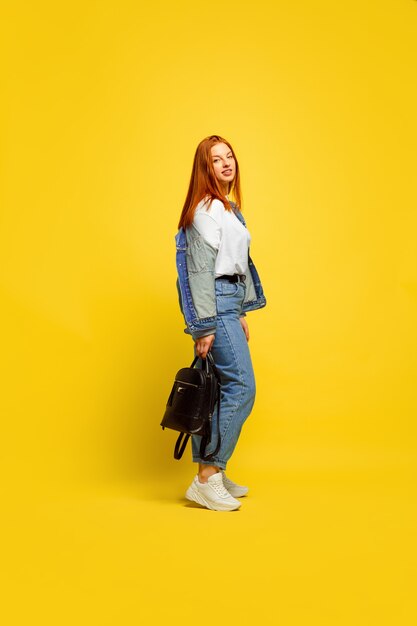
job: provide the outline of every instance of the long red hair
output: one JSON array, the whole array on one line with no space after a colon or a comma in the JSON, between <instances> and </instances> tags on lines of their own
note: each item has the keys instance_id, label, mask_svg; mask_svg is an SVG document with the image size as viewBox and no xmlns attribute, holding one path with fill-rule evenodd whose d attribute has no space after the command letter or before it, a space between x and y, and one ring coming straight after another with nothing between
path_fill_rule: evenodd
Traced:
<instances>
[{"instance_id":1,"label":"long red hair","mask_svg":"<svg viewBox=\"0 0 417 626\"><path fill-rule=\"evenodd\" d=\"M218 143L225 143L232 152L235 162L235 175L234 180L228 183L228 190L227 194L233 193L233 196L239 210L241 205L241 200L240 179L238 161L231 145L227 140L218 135L211 135L202 140L199 144L195 152L191 176L187 196L182 211L177 229L189 227L193 222L195 210L199 202L208 195L209 199L207 206L209 206L214 198L218 199L222 202L227 210L231 211L232 208L222 189L215 175L211 154L211 148Z\"/></svg>"}]
</instances>

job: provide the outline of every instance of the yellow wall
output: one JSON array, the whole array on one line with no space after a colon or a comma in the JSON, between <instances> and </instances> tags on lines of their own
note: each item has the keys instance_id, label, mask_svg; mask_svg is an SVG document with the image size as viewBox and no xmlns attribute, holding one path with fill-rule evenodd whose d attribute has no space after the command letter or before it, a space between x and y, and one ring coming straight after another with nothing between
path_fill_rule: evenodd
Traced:
<instances>
[{"instance_id":1,"label":"yellow wall","mask_svg":"<svg viewBox=\"0 0 417 626\"><path fill-rule=\"evenodd\" d=\"M286 2L108 2L2 2L0 45L2 62L0 219L2 411L4 534L11 557L5 561L11 613L6 624L137 624L139 620L193 624L205 610L195 592L210 583L212 597L229 623L325 626L413 623L411 595L415 521L416 317L417 309L416 122L417 2L410 0ZM180 464L171 458L176 435L158 427L176 370L192 360L192 349L177 303L174 237L198 141L217 132L233 144L241 167L244 212L252 238L251 254L260 273L268 303L266 308L247 315L258 390L256 403L230 467L232 478L252 485L239 513L227 517L185 506L183 493L194 473L189 449Z\"/></svg>"}]
</instances>

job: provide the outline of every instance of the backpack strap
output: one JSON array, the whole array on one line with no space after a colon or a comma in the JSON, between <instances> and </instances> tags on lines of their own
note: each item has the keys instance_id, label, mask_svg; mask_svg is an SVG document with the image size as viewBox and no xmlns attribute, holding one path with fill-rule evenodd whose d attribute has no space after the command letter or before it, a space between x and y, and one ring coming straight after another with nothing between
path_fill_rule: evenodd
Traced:
<instances>
[{"instance_id":1,"label":"backpack strap","mask_svg":"<svg viewBox=\"0 0 417 626\"><path fill-rule=\"evenodd\" d=\"M178 460L181 459L189 439L190 435L184 433L180 433L178 437L175 445L174 454L174 458ZM185 435L184 441L183 442L181 446L181 441L184 436Z\"/></svg>"},{"instance_id":2,"label":"backpack strap","mask_svg":"<svg viewBox=\"0 0 417 626\"><path fill-rule=\"evenodd\" d=\"M216 448L213 452L206 456L205 451L206 447L210 440L207 436L203 437L201 441L200 450L200 458L205 461L210 460L217 454L219 450L221 445L220 424L220 407L221 385L221 380L220 375L215 364L213 356L210 350L208 350L206 358L206 364L210 365L214 373L217 380L217 429L218 435Z\"/></svg>"},{"instance_id":3,"label":"backpack strap","mask_svg":"<svg viewBox=\"0 0 417 626\"><path fill-rule=\"evenodd\" d=\"M200 446L200 458L205 461L210 460L217 454L219 450L221 445L220 424L220 386L218 382L218 393L217 416L217 423L218 437L217 444L215 450L211 453L205 457L205 451L208 441L206 436L202 438Z\"/></svg>"}]
</instances>

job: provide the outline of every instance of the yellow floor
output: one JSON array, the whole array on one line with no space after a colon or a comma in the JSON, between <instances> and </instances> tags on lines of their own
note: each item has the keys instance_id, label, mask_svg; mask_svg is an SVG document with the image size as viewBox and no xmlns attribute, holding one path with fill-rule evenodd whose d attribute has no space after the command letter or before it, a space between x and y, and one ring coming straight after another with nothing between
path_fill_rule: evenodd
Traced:
<instances>
[{"instance_id":1,"label":"yellow floor","mask_svg":"<svg viewBox=\"0 0 417 626\"><path fill-rule=\"evenodd\" d=\"M0 15L1 76L0 125L0 324L2 331L0 370L0 501L1 625L6 626L197 626L415 626L417 622L416 582L417 351L416 36L417 2L392 0L223 2L110 0L61 2L42 0L35 2L3 2ZM242 208L251 236L251 253L264 287L268 306L247 316L258 396L227 474L251 489L239 512L217 513L190 504L182 497L194 474L189 450L180 464L171 457L176 434L161 430L160 423L176 371L192 362L192 348L178 304L174 236L187 193L197 143L214 132L231 142L238 159L242 185Z\"/></svg>"},{"instance_id":2,"label":"yellow floor","mask_svg":"<svg viewBox=\"0 0 417 626\"><path fill-rule=\"evenodd\" d=\"M387 624L406 626L416 623L415 591L416 519L413 481L407 468L386 463L385 468L324 470L255 474L247 468L231 478L250 485L250 495L242 499L241 510L227 513L208 511L182 498L187 484L175 480L175 469L171 481L115 484L59 496L48 495L29 504L21 499L19 520L10 518L12 535L18 545L10 545L6 590L10 603L7 624L132 624L145 623L194 624L198 621L243 624L382 626Z\"/></svg>"}]
</instances>

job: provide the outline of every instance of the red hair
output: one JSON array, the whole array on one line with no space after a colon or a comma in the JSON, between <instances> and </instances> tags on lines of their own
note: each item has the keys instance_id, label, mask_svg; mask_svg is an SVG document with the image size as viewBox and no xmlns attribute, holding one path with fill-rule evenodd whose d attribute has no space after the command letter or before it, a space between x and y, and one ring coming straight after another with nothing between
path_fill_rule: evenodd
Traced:
<instances>
[{"instance_id":1,"label":"red hair","mask_svg":"<svg viewBox=\"0 0 417 626\"><path fill-rule=\"evenodd\" d=\"M232 192L238 208L240 211L241 197L239 168L236 156L230 143L219 135L211 135L202 140L196 149L188 191L177 229L189 227L193 222L195 210L199 202L208 195L209 199L208 206L210 206L213 199L217 199L223 202L226 210L231 211L232 208L221 187L215 175L211 154L211 148L218 143L225 143L232 152L235 162L235 175L234 180L228 183L228 194Z\"/></svg>"}]
</instances>

